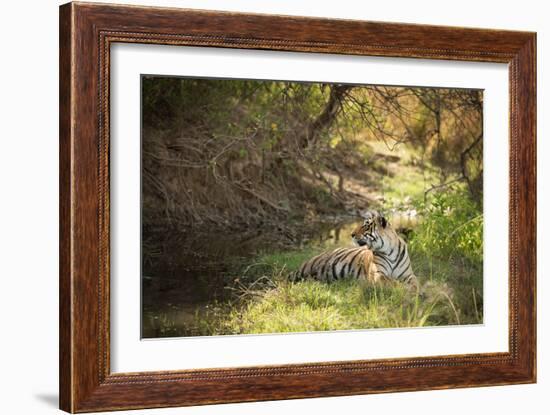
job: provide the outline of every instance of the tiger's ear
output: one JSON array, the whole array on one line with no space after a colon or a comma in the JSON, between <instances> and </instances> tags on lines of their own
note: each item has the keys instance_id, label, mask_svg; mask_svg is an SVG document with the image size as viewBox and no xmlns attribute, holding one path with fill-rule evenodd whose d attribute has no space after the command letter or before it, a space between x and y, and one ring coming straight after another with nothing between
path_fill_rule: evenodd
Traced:
<instances>
[{"instance_id":1,"label":"tiger's ear","mask_svg":"<svg viewBox=\"0 0 550 415\"><path fill-rule=\"evenodd\" d=\"M379 218L380 225L384 228L386 228L387 224L387 221L385 217L381 216Z\"/></svg>"}]
</instances>

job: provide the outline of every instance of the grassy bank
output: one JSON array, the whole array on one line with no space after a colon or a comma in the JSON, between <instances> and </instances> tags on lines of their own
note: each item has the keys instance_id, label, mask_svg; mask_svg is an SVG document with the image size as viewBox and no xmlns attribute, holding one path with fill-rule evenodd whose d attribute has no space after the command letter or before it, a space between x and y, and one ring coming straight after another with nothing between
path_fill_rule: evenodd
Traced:
<instances>
[{"instance_id":1,"label":"grassy bank","mask_svg":"<svg viewBox=\"0 0 550 415\"><path fill-rule=\"evenodd\" d=\"M420 292L413 292L402 286L375 286L354 280L340 281L330 284L314 281L289 282L288 274L298 268L303 261L324 250L325 246L312 246L292 251L267 253L259 256L245 269L240 271L231 288L236 296L233 304L211 308L208 312L196 317L200 335L272 333L400 327L416 327L483 323L482 236L482 220L475 205L464 202L458 191L433 198L428 205L421 207L426 216L414 231L409 242L410 257L421 287ZM345 240L340 243L345 246L350 243Z\"/></svg>"},{"instance_id":2,"label":"grassy bank","mask_svg":"<svg viewBox=\"0 0 550 415\"><path fill-rule=\"evenodd\" d=\"M240 310L233 309L227 316L215 311L203 321L203 335L229 334L277 333L398 327L418 327L448 323L452 308L449 297L430 294L430 298L426 299L410 293L404 287L383 287L357 283L357 281L339 281L329 285L315 281L306 281L295 283L282 280L275 282L275 287L252 299Z\"/></svg>"}]
</instances>

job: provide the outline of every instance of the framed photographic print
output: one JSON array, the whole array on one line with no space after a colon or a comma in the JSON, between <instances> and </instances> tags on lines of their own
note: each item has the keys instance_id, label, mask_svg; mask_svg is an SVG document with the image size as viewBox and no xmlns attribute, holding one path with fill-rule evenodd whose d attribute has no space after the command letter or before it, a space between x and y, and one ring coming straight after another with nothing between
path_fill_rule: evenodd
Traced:
<instances>
[{"instance_id":1,"label":"framed photographic print","mask_svg":"<svg viewBox=\"0 0 550 415\"><path fill-rule=\"evenodd\" d=\"M525 383L536 380L535 285L536 237L536 108L536 38L535 33L83 3L70 3L60 7L60 407L68 413Z\"/></svg>"}]
</instances>

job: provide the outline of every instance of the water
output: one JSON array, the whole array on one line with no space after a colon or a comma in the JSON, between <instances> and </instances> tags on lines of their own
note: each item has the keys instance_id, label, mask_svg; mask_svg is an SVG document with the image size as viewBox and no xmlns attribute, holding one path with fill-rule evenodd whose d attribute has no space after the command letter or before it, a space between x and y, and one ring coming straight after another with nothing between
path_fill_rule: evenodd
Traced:
<instances>
[{"instance_id":1,"label":"water","mask_svg":"<svg viewBox=\"0 0 550 415\"><path fill-rule=\"evenodd\" d=\"M173 337L198 335L202 331L198 324L204 324L210 311L216 308L236 306L234 294L231 288L238 272L251 263L251 259L263 253L298 251L313 247L322 250L351 245L351 232L361 222L361 218L331 218L299 231L291 230L299 227L268 229L252 229L238 233L200 232L195 231L187 233L164 233L150 236L143 244L142 289L142 338ZM389 217L396 228L416 226L416 219L401 215Z\"/></svg>"}]
</instances>

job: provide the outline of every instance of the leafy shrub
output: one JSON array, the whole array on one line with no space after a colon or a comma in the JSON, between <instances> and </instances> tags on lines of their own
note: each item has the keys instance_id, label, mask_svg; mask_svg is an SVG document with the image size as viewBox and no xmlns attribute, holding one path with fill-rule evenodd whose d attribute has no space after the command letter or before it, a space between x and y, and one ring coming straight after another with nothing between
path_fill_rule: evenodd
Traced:
<instances>
[{"instance_id":1,"label":"leafy shrub","mask_svg":"<svg viewBox=\"0 0 550 415\"><path fill-rule=\"evenodd\" d=\"M449 191L437 193L426 203L421 204L419 208L422 213L422 221L410 242L411 250L418 251L430 256L434 255L440 258L449 260L456 257L461 256L473 262L482 262L483 256L483 214L480 207L474 202L466 191L458 187Z\"/></svg>"},{"instance_id":2,"label":"leafy shrub","mask_svg":"<svg viewBox=\"0 0 550 415\"><path fill-rule=\"evenodd\" d=\"M473 201L466 189L458 187L432 195L428 201L417 205L422 218L409 241L409 250L414 270L425 290L434 283L436 287L443 283L447 294L454 304L453 310L460 318L462 324L478 324L483 322L483 215L481 207ZM443 317L439 324L444 324L447 319Z\"/></svg>"}]
</instances>

